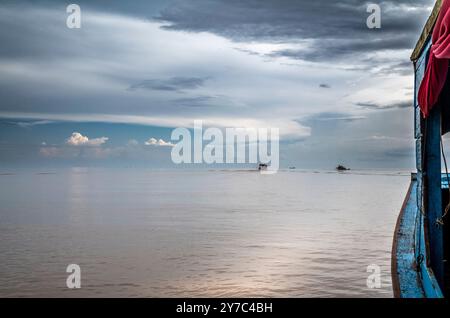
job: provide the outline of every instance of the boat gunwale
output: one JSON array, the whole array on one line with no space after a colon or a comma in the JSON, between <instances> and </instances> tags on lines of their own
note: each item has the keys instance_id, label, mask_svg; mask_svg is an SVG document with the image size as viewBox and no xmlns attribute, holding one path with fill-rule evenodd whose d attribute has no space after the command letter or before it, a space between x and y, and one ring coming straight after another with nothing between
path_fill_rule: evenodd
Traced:
<instances>
[{"instance_id":1,"label":"boat gunwale","mask_svg":"<svg viewBox=\"0 0 450 318\"><path fill-rule=\"evenodd\" d=\"M400 298L401 296L400 280L399 279L397 261L398 241L400 227L406 208L407 204L409 201L412 190L413 185L415 180L411 180L408 190L397 218L394 234L391 252L391 276L393 292L395 298Z\"/></svg>"}]
</instances>

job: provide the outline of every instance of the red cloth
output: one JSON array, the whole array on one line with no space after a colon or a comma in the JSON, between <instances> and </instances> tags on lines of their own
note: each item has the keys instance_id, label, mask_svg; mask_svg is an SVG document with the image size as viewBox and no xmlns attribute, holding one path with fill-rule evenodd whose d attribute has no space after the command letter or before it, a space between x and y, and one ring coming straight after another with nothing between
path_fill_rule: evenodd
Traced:
<instances>
[{"instance_id":1,"label":"red cloth","mask_svg":"<svg viewBox=\"0 0 450 318\"><path fill-rule=\"evenodd\" d=\"M418 94L418 100L423 116L427 117L431 109L437 102L440 94L446 81L449 63L450 55L450 0L444 0L432 34L432 44L430 51L429 59L424 77L421 83Z\"/></svg>"}]
</instances>

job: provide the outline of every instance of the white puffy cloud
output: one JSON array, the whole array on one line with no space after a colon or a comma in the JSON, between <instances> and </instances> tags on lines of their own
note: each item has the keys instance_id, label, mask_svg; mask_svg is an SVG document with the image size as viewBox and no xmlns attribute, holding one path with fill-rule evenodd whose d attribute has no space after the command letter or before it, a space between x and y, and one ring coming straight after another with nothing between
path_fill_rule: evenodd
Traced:
<instances>
[{"instance_id":1,"label":"white puffy cloud","mask_svg":"<svg viewBox=\"0 0 450 318\"><path fill-rule=\"evenodd\" d=\"M167 146L171 147L175 145L174 144L170 142L167 142L162 139L156 140L158 139L153 138L149 138L145 143L145 145L152 146Z\"/></svg>"},{"instance_id":2,"label":"white puffy cloud","mask_svg":"<svg viewBox=\"0 0 450 318\"><path fill-rule=\"evenodd\" d=\"M83 136L81 133L77 132L73 132L72 134L66 141L67 144L73 146L99 146L105 143L109 138L107 137L102 137L98 138L90 139L86 136Z\"/></svg>"}]
</instances>

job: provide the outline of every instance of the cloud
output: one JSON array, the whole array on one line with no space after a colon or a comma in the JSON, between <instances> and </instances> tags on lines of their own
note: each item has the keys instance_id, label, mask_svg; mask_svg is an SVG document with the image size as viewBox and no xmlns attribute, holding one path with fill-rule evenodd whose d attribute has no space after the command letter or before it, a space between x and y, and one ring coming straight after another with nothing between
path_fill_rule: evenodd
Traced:
<instances>
[{"instance_id":1,"label":"cloud","mask_svg":"<svg viewBox=\"0 0 450 318\"><path fill-rule=\"evenodd\" d=\"M337 121L344 121L348 122L366 119L366 116L358 115L353 115L348 113L332 112L322 112L324 113L319 113L308 117L302 120L298 120L301 122L308 123L318 122Z\"/></svg>"},{"instance_id":2,"label":"cloud","mask_svg":"<svg viewBox=\"0 0 450 318\"><path fill-rule=\"evenodd\" d=\"M83 5L83 27L76 31L65 28L64 7L47 0L38 6L29 1L18 4L0 4L0 36L3 44L0 48L0 117L12 119L45 120L58 122L125 123L162 127L191 127L195 119L203 119L205 127L279 127L283 139L309 139L303 150L292 156L315 162L330 155L330 148L343 156L354 153L373 155L367 141L355 144L352 138L365 138L383 133L395 137L403 134L410 137L412 121L405 120L406 102L398 102L412 96L412 90L403 89L412 82L409 54L430 11L431 0L416 0L382 1L382 29L369 31L365 26L365 0L316 1L286 0L197 0L187 1L171 0L162 2L135 1L127 2L110 1L105 9L103 2L90 1ZM60 147L76 156L126 156L142 157L140 151L153 155L166 149L150 151L148 147L128 147L124 138L128 152L120 149L108 150L108 144L101 147L76 147L66 144ZM56 125L36 126L29 129L50 131ZM386 149L386 144L379 140L379 153ZM38 29L29 21L39 21ZM375 109L393 109L387 113ZM52 138L43 136L50 144ZM147 132L148 136L160 134ZM347 141L348 147L340 148Z\"/></svg>"},{"instance_id":3,"label":"cloud","mask_svg":"<svg viewBox=\"0 0 450 318\"><path fill-rule=\"evenodd\" d=\"M269 119L261 118L244 117L242 116L237 118L229 116L217 117L204 115L202 116L187 116L183 117L175 116L145 116L123 115L99 114L74 114L22 113L4 113L0 112L0 118L10 118L39 119L46 118L53 121L68 122L101 123L120 123L174 128L179 127L193 128L194 121L201 119L205 127L232 128L280 128L280 136L288 138L294 138L307 136L311 133L309 127L302 125L299 121L285 118L273 118Z\"/></svg>"},{"instance_id":4,"label":"cloud","mask_svg":"<svg viewBox=\"0 0 450 318\"><path fill-rule=\"evenodd\" d=\"M206 78L190 77L171 77L173 78L163 80L159 79L155 79L145 80L135 84L131 85L128 89L132 91L139 89L155 90L164 91L172 91L181 92L184 90L190 90L199 88L204 85Z\"/></svg>"},{"instance_id":5,"label":"cloud","mask_svg":"<svg viewBox=\"0 0 450 318\"><path fill-rule=\"evenodd\" d=\"M395 50L410 49L413 44L410 38L405 38L403 34L397 34L389 37L385 36L375 39L368 38L334 39L330 39L323 43L319 40L312 42L309 47L301 49L286 49L273 52L268 56L277 57L285 57L297 60L304 60L316 62L333 60L342 62L345 58L352 57L356 58L356 61L363 61L369 64L376 64L377 61L371 61L365 57L372 55L378 51L389 50Z\"/></svg>"},{"instance_id":6,"label":"cloud","mask_svg":"<svg viewBox=\"0 0 450 318\"><path fill-rule=\"evenodd\" d=\"M46 120L38 120L36 121L23 121L11 122L11 123L23 128L28 128L39 125L45 125L53 123L52 121Z\"/></svg>"},{"instance_id":7,"label":"cloud","mask_svg":"<svg viewBox=\"0 0 450 318\"><path fill-rule=\"evenodd\" d=\"M158 139L158 140L154 138L149 138L145 143L145 145L150 146L156 146L173 147L174 145L173 143L164 141L163 139Z\"/></svg>"},{"instance_id":8,"label":"cloud","mask_svg":"<svg viewBox=\"0 0 450 318\"><path fill-rule=\"evenodd\" d=\"M407 100L409 101L402 101L390 104L380 104L372 102L361 102L355 103L356 106L367 109L374 110L379 110L398 109L412 107L412 101Z\"/></svg>"},{"instance_id":9,"label":"cloud","mask_svg":"<svg viewBox=\"0 0 450 318\"><path fill-rule=\"evenodd\" d=\"M210 107L214 101L214 97L210 96L196 96L198 97L180 98L173 100L174 105L176 105L182 107Z\"/></svg>"},{"instance_id":10,"label":"cloud","mask_svg":"<svg viewBox=\"0 0 450 318\"><path fill-rule=\"evenodd\" d=\"M341 0L337 1L321 0L310 1L292 0L268 0L264 1L252 0L243 1L235 0L208 0L186 1L179 0L169 5L155 18L166 23L162 28L169 30L196 32L208 32L219 35L238 43L257 42L275 44L283 47L265 51L253 50L246 48L235 48L243 52L271 60L287 59L292 61L351 65L356 69L368 71L385 76L395 74L402 76L412 75L412 66L406 67L405 64L425 22L431 11L435 0L389 0L380 2L382 23L381 29L367 29L366 19L369 15L366 10L368 2L364 0ZM391 53L391 59L382 60L379 55L386 52ZM403 52L402 58L395 58L393 52Z\"/></svg>"},{"instance_id":11,"label":"cloud","mask_svg":"<svg viewBox=\"0 0 450 318\"><path fill-rule=\"evenodd\" d=\"M382 30L371 30L366 27L366 18L370 15L366 12L367 0L343 0L332 2L325 0L308 1L288 0L269 0L265 1L251 0L244 1L234 0L198 0L196 1L176 1L161 12L157 19L166 22L165 29L215 33L238 42L248 42L253 41L283 43L301 40L309 40L310 45L308 50L280 50L274 54L297 59L304 59L314 61L340 58L346 56L388 49L410 49L417 37L433 3L432 0L423 1L417 0L384 1L380 4L382 11Z\"/></svg>"},{"instance_id":12,"label":"cloud","mask_svg":"<svg viewBox=\"0 0 450 318\"><path fill-rule=\"evenodd\" d=\"M5 30L16 35L17 41L10 42L7 50L18 54L0 54L0 95L2 99L0 106L0 116L6 118L12 111L20 118L40 113L43 120L58 117L62 120L91 122L95 118L108 122L130 122L165 127L176 127L192 125L194 119L202 119L214 126L232 127L236 125L243 127L250 122L262 127L292 127L295 131L279 131L283 134L308 132L297 125L292 125L292 111L296 116L307 109L299 107L299 103L310 104L312 96L306 96L307 100L299 102L299 91L307 91L309 84L302 79L312 73L314 77L322 76L313 70L305 69L301 72L286 66L266 63L259 57L236 51L235 44L226 39L208 33L202 34L167 31L160 28L162 24L133 17L88 10L83 13L83 28L76 31L55 27L60 21L60 11L43 7L28 7L26 12L10 6L4 10L0 7L0 34ZM34 19L41 21L41 27L35 30L28 22ZM272 111L275 106L280 112ZM335 74L328 70L327 74Z\"/></svg>"},{"instance_id":13,"label":"cloud","mask_svg":"<svg viewBox=\"0 0 450 318\"><path fill-rule=\"evenodd\" d=\"M386 63L386 65L385 66L381 66L377 72L381 75L384 75L397 74L401 76L413 76L414 72L414 68L412 64L411 64L409 60L403 60L403 61L391 63Z\"/></svg>"},{"instance_id":14,"label":"cloud","mask_svg":"<svg viewBox=\"0 0 450 318\"><path fill-rule=\"evenodd\" d=\"M98 138L90 139L86 136L84 136L78 132L73 132L71 136L66 140L66 144L70 145L71 146L99 146L105 143L110 138L106 137L102 137Z\"/></svg>"}]
</instances>

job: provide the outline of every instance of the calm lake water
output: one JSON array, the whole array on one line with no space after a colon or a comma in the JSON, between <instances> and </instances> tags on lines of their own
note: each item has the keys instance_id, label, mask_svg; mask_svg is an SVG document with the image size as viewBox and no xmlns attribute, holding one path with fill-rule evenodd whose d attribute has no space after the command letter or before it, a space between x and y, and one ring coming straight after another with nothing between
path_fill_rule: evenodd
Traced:
<instances>
[{"instance_id":1,"label":"calm lake water","mask_svg":"<svg viewBox=\"0 0 450 318\"><path fill-rule=\"evenodd\" d=\"M407 173L334 173L292 170L270 175L247 171L144 171L136 169L78 169L52 171L18 171L0 174L0 296L94 297L99 296L150 297L201 296L222 297L392 297L390 270L390 252L396 219L411 178ZM66 266L73 263L81 266L81 289L69 290L66 286ZM378 264L381 269L382 285L381 289L369 289L366 284L368 264Z\"/></svg>"}]
</instances>

